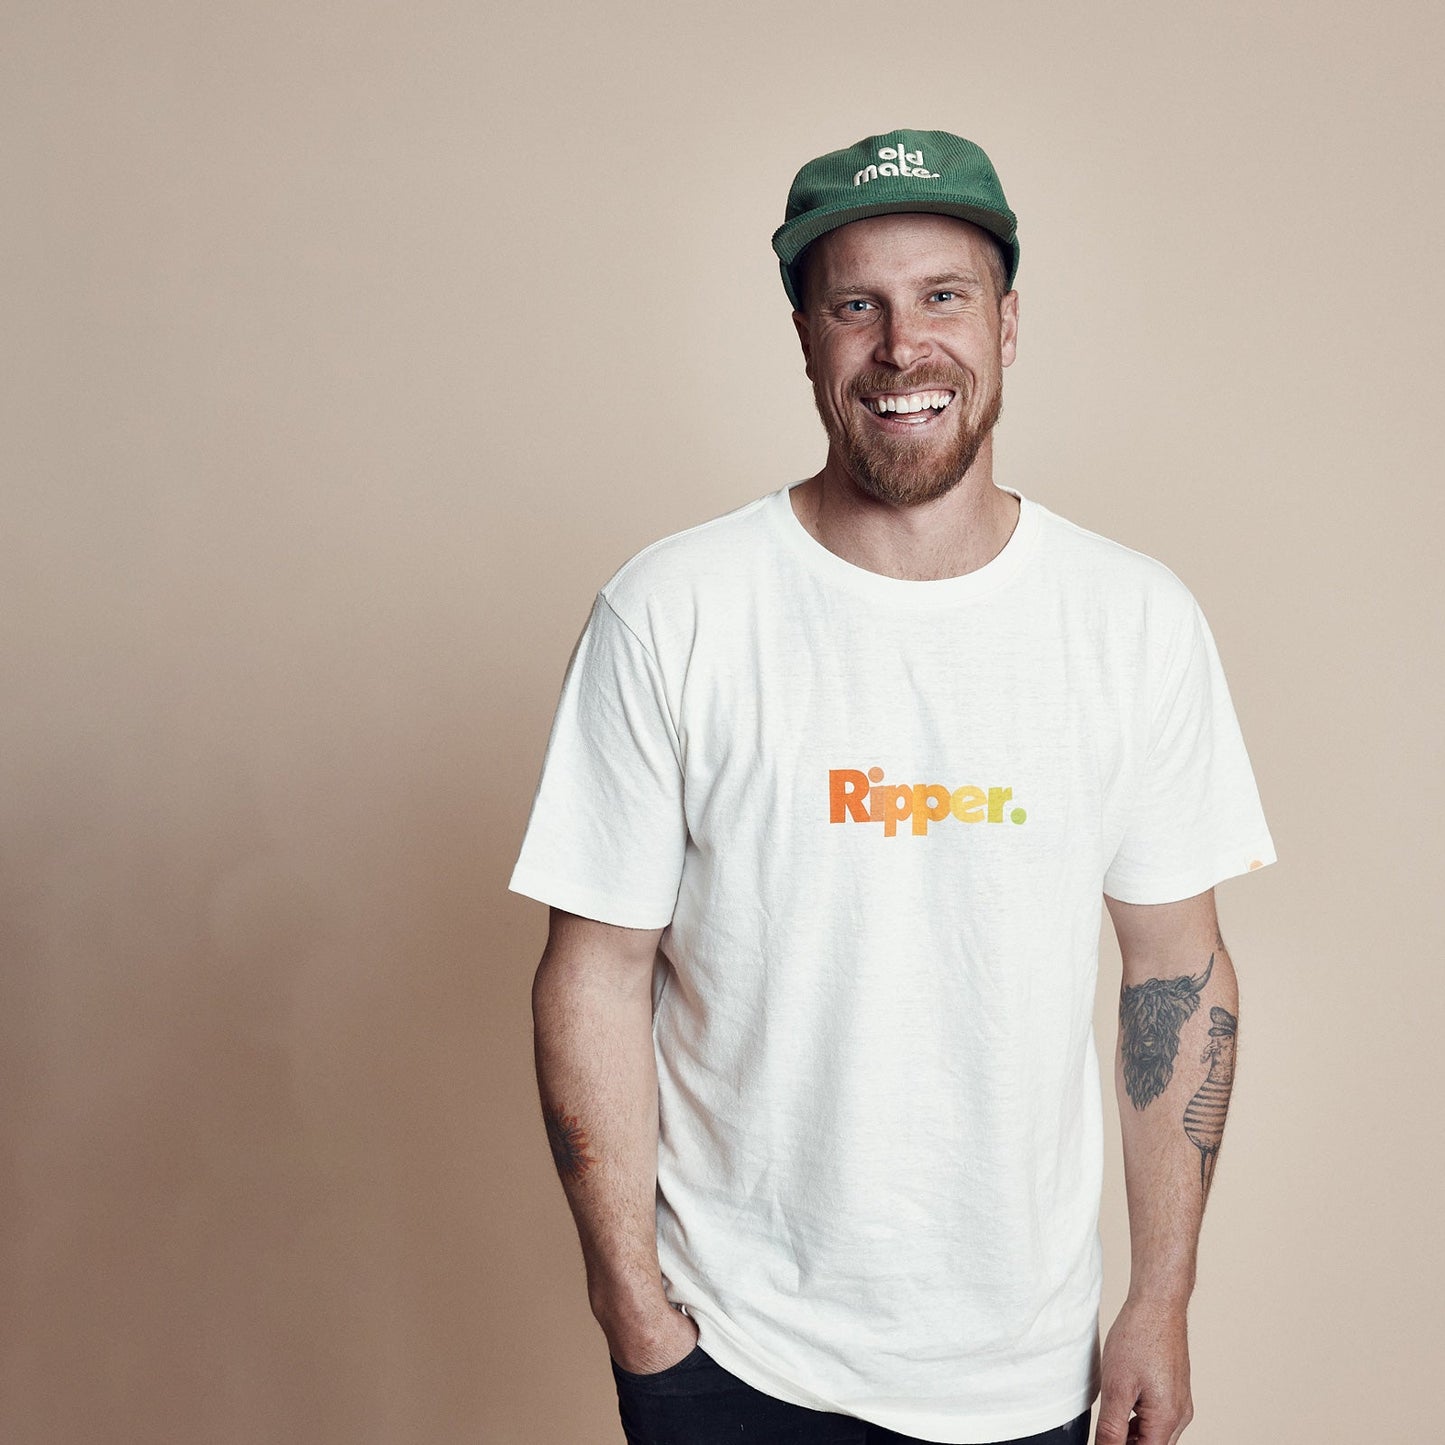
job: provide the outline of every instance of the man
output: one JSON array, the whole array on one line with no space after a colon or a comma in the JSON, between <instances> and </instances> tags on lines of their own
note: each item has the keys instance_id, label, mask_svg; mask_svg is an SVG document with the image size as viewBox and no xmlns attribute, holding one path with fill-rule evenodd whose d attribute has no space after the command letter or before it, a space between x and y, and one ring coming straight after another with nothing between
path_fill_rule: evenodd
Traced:
<instances>
[{"instance_id":1,"label":"man","mask_svg":"<svg viewBox=\"0 0 1445 1445\"><path fill-rule=\"evenodd\" d=\"M1213 639L1194 597L1164 565L1076 526L993 478L993 430L1018 331L1016 221L984 152L946 132L891 131L810 163L798 173L774 245L829 446L822 472L643 550L603 587L570 664L512 888L552 905L550 937L534 985L538 1077L552 1146L582 1241L591 1304L608 1344L630 1442L1083 1442L1102 1387L1097 1441L1173 1445L1191 1417L1186 1322L1199 1227L1228 1104L1238 1010L1235 974L1216 921L1213 885L1275 859ZM1122 945L1119 1087L1133 1251L1129 1297L1099 1353L1101 1109L1091 1022L1103 901Z\"/></svg>"}]
</instances>

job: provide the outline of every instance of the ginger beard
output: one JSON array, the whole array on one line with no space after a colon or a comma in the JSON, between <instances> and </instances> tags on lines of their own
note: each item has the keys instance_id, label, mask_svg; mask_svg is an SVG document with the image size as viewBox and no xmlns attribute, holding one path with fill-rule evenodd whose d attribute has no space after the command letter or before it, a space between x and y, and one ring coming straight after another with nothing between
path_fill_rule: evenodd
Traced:
<instances>
[{"instance_id":1,"label":"ginger beard","mask_svg":"<svg viewBox=\"0 0 1445 1445\"><path fill-rule=\"evenodd\" d=\"M815 404L830 440L859 488L879 501L905 507L934 500L950 492L970 469L1001 414L1001 377L996 374L984 382L986 390L974 399L966 375L939 369L925 369L907 379L905 389L950 388L956 393L943 416L949 428L941 435L892 435L873 427L859 398L871 392L897 391L905 387L896 373L874 373L857 377L850 387L841 428L831 419L816 379L814 385Z\"/></svg>"}]
</instances>

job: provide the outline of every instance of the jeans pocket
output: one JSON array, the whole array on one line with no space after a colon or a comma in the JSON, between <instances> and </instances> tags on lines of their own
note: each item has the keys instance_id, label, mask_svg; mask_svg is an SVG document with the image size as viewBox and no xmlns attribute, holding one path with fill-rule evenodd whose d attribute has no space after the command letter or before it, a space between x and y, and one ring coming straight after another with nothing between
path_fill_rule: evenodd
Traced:
<instances>
[{"instance_id":1,"label":"jeans pocket","mask_svg":"<svg viewBox=\"0 0 1445 1445\"><path fill-rule=\"evenodd\" d=\"M703 1353L700 1345L695 1344L692 1350L683 1359L659 1371L639 1374L625 1370L613 1359L611 1363L614 1374L631 1383L645 1384L649 1382L665 1380L691 1367L707 1358Z\"/></svg>"}]
</instances>

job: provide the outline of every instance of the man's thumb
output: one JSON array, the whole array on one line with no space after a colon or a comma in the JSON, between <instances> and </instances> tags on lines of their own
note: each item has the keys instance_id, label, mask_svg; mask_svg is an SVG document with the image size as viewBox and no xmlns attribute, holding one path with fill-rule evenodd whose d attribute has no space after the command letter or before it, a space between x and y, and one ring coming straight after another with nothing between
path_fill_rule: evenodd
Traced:
<instances>
[{"instance_id":1,"label":"man's thumb","mask_svg":"<svg viewBox=\"0 0 1445 1445\"><path fill-rule=\"evenodd\" d=\"M1128 1437L1128 1426L1133 1400L1123 1390L1105 1388L1102 1395L1095 1435L1096 1445L1125 1445Z\"/></svg>"}]
</instances>

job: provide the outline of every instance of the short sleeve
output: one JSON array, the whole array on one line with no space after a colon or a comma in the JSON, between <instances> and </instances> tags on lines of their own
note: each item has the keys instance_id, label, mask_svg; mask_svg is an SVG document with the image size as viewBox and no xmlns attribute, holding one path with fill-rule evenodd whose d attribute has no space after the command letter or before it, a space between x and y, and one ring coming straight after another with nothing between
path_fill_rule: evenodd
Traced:
<instances>
[{"instance_id":1,"label":"short sleeve","mask_svg":"<svg viewBox=\"0 0 1445 1445\"><path fill-rule=\"evenodd\" d=\"M1112 898L1131 903L1164 903L1194 896L1224 880L1276 862L1276 855L1212 633L1198 603L1190 598L1190 613L1167 668L1150 732L1151 741L1129 808L1121 842L1105 874L1103 891Z\"/></svg>"},{"instance_id":2,"label":"short sleeve","mask_svg":"<svg viewBox=\"0 0 1445 1445\"><path fill-rule=\"evenodd\" d=\"M660 928L672 921L686 845L680 749L655 660L600 593L567 669L527 827L508 888L569 912L624 927Z\"/></svg>"}]
</instances>

